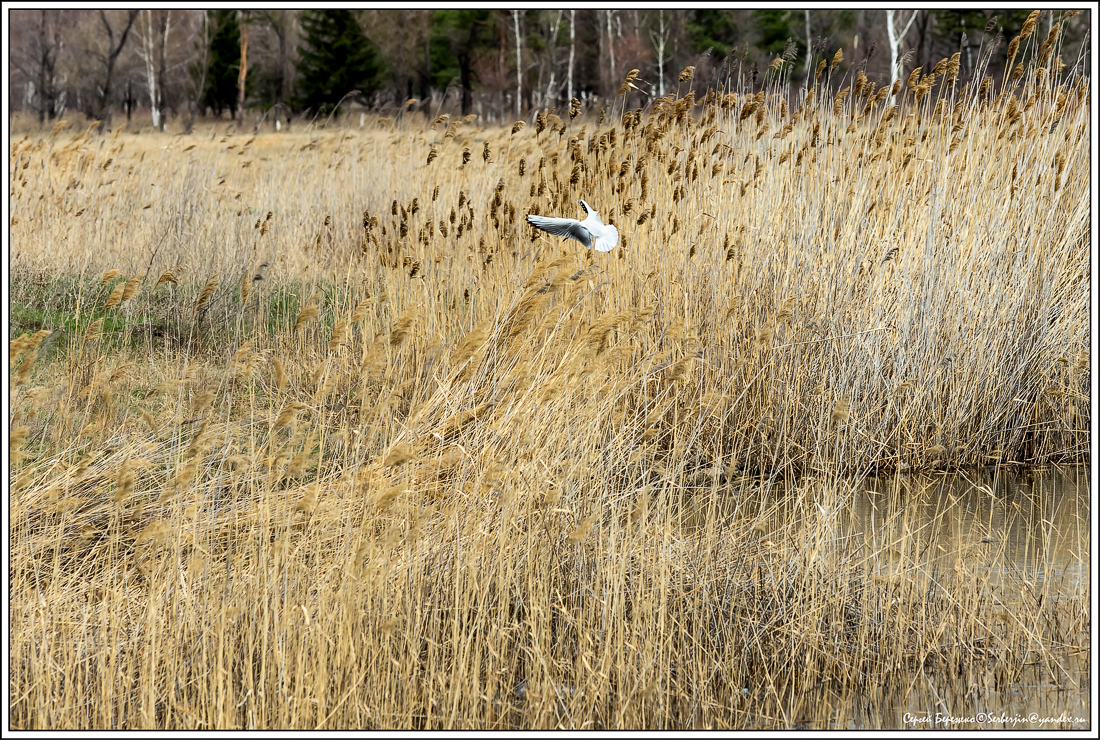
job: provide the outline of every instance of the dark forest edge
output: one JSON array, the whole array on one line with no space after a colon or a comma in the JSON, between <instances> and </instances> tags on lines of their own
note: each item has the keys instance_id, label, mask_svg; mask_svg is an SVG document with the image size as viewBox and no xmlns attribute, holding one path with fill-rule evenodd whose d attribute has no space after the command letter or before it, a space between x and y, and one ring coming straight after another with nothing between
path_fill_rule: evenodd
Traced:
<instances>
[{"instance_id":1,"label":"dark forest edge","mask_svg":"<svg viewBox=\"0 0 1100 740\"><path fill-rule=\"evenodd\" d=\"M1027 64L1011 46L1028 23L1040 35L1058 34L1063 62L1087 76L1091 74L1087 52L1090 11L962 10L595 10L152 10L13 10L11 16L9 111L35 117L42 126L78 112L110 129L115 116L151 115L153 128L166 131L169 118L189 132L199 117L261 120L275 128L301 120L321 121L344 101L376 111L404 109L408 101L426 115L477 114L484 123L504 124L546 108L565 109L575 97L594 111L614 100L622 77L631 69L640 70L624 105L638 108L675 90L680 69L694 67L696 88L722 90L758 87L776 58L785 59L792 88L809 88L815 67L844 50L836 81L861 74L880 87L959 52L961 85L970 81L980 68L997 80L1009 73L1008 64Z\"/></svg>"}]
</instances>

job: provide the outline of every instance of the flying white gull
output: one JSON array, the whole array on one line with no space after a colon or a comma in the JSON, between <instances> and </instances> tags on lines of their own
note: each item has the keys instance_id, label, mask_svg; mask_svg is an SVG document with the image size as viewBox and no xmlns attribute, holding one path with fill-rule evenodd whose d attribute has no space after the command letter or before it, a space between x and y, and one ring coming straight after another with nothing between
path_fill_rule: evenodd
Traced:
<instances>
[{"instance_id":1,"label":"flying white gull","mask_svg":"<svg viewBox=\"0 0 1100 740\"><path fill-rule=\"evenodd\" d=\"M587 213L587 218L583 221L565 218L554 218L531 215L526 216L527 221L535 227L551 234L577 240L587 248L594 248L600 252L609 252L618 244L618 232L615 226L604 224L600 219L598 213L583 200L578 200Z\"/></svg>"}]
</instances>

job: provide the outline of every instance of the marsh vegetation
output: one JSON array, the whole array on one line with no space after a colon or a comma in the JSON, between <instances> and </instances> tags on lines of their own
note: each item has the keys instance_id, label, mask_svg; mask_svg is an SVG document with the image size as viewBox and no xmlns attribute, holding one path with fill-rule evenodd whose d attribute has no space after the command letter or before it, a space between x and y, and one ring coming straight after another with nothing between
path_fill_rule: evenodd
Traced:
<instances>
[{"instance_id":1,"label":"marsh vegetation","mask_svg":"<svg viewBox=\"0 0 1100 740\"><path fill-rule=\"evenodd\" d=\"M503 129L404 111L275 136L213 127L184 138L58 126L13 140L9 162L11 217L11 723L16 728L623 728L895 726L898 706L968 716L1029 681L1063 691L1088 675L1088 478L1068 467L1051 493L1008 494L977 471L1086 463L1089 438L1089 79L1072 75L1031 39L1033 62L1002 80L956 86L957 58L915 73L891 92L857 77L837 86L824 68L808 96L795 102L778 63L758 90L694 91L688 70L677 91L644 110L560 111ZM600 255L531 229L524 214L580 215L575 198L587 199L622 235L615 251ZM1026 568L996 542L944 539L973 495L1037 545ZM964 470L990 492L952 493L937 473ZM864 491L879 486L868 519Z\"/></svg>"}]
</instances>

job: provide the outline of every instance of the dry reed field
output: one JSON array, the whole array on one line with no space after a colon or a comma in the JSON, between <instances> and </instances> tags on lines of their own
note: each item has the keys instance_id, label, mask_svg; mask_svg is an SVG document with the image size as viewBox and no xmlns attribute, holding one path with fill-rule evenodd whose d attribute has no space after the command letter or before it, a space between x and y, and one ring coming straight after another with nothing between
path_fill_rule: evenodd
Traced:
<instances>
[{"instance_id":1,"label":"dry reed field","mask_svg":"<svg viewBox=\"0 0 1100 740\"><path fill-rule=\"evenodd\" d=\"M694 91L688 70L677 92L638 112L619 98L604 111L546 113L509 129L482 129L476 120L414 114L332 120L282 134L242 132L224 123L183 137L65 126L13 138L9 163L11 218L10 721L16 729L141 728L773 728L900 724L898 705L973 714L1034 673L1064 689L1089 665L1088 550L1076 556L1085 579L1019 574L996 548L927 557L962 506L922 471L1086 462L1089 442L1089 82L1033 48L1035 62L1004 80L958 85L958 56L902 80L896 101L860 76L837 85L827 67L803 101L774 68L760 90ZM525 213L583 218L576 198L584 198L623 235L616 250L601 255L529 227ZM1041 552L1089 523L1087 490L1065 528L1028 497L1000 502ZM847 512L872 472L889 481L873 537Z\"/></svg>"}]
</instances>

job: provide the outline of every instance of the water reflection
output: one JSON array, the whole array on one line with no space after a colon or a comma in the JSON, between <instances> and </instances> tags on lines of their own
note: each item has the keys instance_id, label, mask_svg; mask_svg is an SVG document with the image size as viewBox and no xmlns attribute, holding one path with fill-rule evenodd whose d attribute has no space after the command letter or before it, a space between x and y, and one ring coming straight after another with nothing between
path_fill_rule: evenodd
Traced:
<instances>
[{"instance_id":1,"label":"water reflection","mask_svg":"<svg viewBox=\"0 0 1100 740\"><path fill-rule=\"evenodd\" d=\"M1049 578L1060 593L1077 595L1088 586L1089 560L1089 483L1086 469L1071 468L1037 470L1008 475L1003 469L932 476L904 475L867 479L852 499L847 524L852 535L863 538L869 552L896 554L912 568L950 567L959 557L969 564L987 567L992 588L1025 582L1040 589Z\"/></svg>"},{"instance_id":2,"label":"water reflection","mask_svg":"<svg viewBox=\"0 0 1100 740\"><path fill-rule=\"evenodd\" d=\"M1087 598L1090 572L1090 511L1088 470L1081 468L1031 470L1014 475L1002 469L934 476L900 475L866 480L852 499L847 523L850 534L860 540L874 561L869 564L876 573L927 583L933 593L941 590L941 573L964 570L974 579L978 594L1000 607L993 615L1002 620L1017 619L1023 601ZM1024 658L1025 666L1013 672L992 660L959 676L927 668L913 676L910 690L866 712L853 704L851 714L837 724L843 727L981 728L1044 729L1089 727L1089 656L1059 650L1045 660Z\"/></svg>"},{"instance_id":3,"label":"water reflection","mask_svg":"<svg viewBox=\"0 0 1100 740\"><path fill-rule=\"evenodd\" d=\"M1074 467L1016 472L999 469L943 474L905 474L829 482L809 477L787 485L747 479L699 488L681 500L681 525L712 543L730 539L759 542L763 558L854 572L871 587L921 595L911 615L924 631L941 637L935 645L902 650L907 658L889 680L870 687L819 686L816 697L798 696L798 703L823 707L802 718L805 726L838 728L1041 729L1089 728L1090 709L1090 655L1081 642L1090 622L1090 482L1088 469ZM932 605L944 626L928 625L921 602ZM951 604L968 606L972 621L957 621Z\"/></svg>"}]
</instances>

